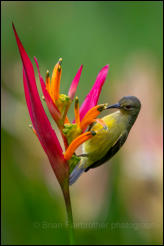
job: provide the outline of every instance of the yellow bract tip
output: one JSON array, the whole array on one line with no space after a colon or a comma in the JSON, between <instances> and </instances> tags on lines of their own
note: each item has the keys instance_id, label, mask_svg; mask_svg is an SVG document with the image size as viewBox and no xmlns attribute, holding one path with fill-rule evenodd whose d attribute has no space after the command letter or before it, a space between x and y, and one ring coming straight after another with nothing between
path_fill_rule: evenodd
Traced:
<instances>
[{"instance_id":1,"label":"yellow bract tip","mask_svg":"<svg viewBox=\"0 0 164 246\"><path fill-rule=\"evenodd\" d=\"M79 99L76 95L75 102L75 107L78 106L79 100Z\"/></svg>"},{"instance_id":2,"label":"yellow bract tip","mask_svg":"<svg viewBox=\"0 0 164 246\"><path fill-rule=\"evenodd\" d=\"M29 128L31 128L34 134L37 136L37 132L36 131L33 127L32 124L29 124Z\"/></svg>"},{"instance_id":3,"label":"yellow bract tip","mask_svg":"<svg viewBox=\"0 0 164 246\"><path fill-rule=\"evenodd\" d=\"M59 64L61 65L63 59L61 58L59 58Z\"/></svg>"},{"instance_id":4,"label":"yellow bract tip","mask_svg":"<svg viewBox=\"0 0 164 246\"><path fill-rule=\"evenodd\" d=\"M58 71L62 70L61 69L61 65L58 66Z\"/></svg>"},{"instance_id":5,"label":"yellow bract tip","mask_svg":"<svg viewBox=\"0 0 164 246\"><path fill-rule=\"evenodd\" d=\"M49 70L47 70L46 73L46 77L49 77Z\"/></svg>"}]
</instances>

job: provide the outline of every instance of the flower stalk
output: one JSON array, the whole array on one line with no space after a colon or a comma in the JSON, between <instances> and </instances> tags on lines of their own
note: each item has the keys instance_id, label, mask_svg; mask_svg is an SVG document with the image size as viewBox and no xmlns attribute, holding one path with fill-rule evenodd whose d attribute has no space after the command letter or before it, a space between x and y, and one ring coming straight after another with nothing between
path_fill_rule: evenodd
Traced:
<instances>
[{"instance_id":1,"label":"flower stalk","mask_svg":"<svg viewBox=\"0 0 164 246\"><path fill-rule=\"evenodd\" d=\"M69 241L70 245L71 245L75 244L74 233L74 229L73 218L72 209L70 195L69 184L67 188L62 190L63 191L63 195L64 197L65 203L67 214L67 221L66 226L68 227L69 235Z\"/></svg>"}]
</instances>

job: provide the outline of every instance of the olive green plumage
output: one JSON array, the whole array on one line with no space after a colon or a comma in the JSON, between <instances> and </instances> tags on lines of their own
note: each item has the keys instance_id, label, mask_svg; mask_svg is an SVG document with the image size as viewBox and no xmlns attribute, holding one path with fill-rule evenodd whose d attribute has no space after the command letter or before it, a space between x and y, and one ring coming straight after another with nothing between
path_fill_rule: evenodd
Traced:
<instances>
[{"instance_id":1,"label":"olive green plumage","mask_svg":"<svg viewBox=\"0 0 164 246\"><path fill-rule=\"evenodd\" d=\"M117 111L106 116L102 118L108 129L103 128L99 123L94 124L90 130L97 132L95 136L87 141L83 145L83 156L80 162L73 171L70 176L70 185L73 184L83 171L87 171L92 168L94 168L103 164L114 156L125 142L128 136L129 132L135 121L137 117L141 107L141 103L137 98L133 96L124 97L116 104L107 107L107 109L116 108Z\"/></svg>"}]
</instances>

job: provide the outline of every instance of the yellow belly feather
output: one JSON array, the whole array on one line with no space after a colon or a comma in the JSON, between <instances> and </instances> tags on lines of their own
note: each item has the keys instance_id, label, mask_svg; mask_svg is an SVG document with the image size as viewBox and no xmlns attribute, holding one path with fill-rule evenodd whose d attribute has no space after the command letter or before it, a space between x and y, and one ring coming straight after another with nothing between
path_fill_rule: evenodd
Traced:
<instances>
[{"instance_id":1,"label":"yellow belly feather","mask_svg":"<svg viewBox=\"0 0 164 246\"><path fill-rule=\"evenodd\" d=\"M120 120L120 112L118 111L114 113L106 116L102 119L105 123L107 125L108 129L104 129L102 125L98 123L95 124L92 128L96 133L96 135L92 138L87 141L83 144L83 153L87 154L88 156L87 160L84 167L88 167L93 163L98 160L100 160L117 141L120 136L125 128L125 124L122 123L125 121Z\"/></svg>"}]
</instances>

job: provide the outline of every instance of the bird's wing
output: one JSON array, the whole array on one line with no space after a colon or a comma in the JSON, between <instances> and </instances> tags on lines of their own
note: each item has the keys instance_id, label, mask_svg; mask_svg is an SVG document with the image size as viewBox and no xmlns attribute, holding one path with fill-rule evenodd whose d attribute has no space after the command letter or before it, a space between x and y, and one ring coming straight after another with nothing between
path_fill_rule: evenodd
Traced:
<instances>
[{"instance_id":1,"label":"bird's wing","mask_svg":"<svg viewBox=\"0 0 164 246\"><path fill-rule=\"evenodd\" d=\"M96 168L96 167L101 165L113 157L118 151L124 143L126 141L128 134L126 131L123 135L122 133L117 140L113 145L108 151L106 155L101 159L95 162L89 166L89 167L85 169L85 173L86 172L91 168Z\"/></svg>"}]
</instances>

